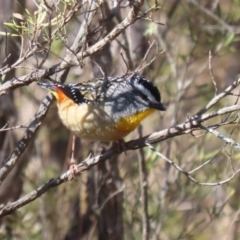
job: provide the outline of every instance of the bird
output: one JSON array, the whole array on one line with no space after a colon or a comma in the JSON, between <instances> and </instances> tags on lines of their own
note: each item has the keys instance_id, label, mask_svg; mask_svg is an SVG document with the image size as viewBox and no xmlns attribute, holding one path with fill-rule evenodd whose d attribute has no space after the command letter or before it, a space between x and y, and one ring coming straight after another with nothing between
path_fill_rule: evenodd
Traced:
<instances>
[{"instance_id":1,"label":"bird","mask_svg":"<svg viewBox=\"0 0 240 240\"><path fill-rule=\"evenodd\" d=\"M113 142L121 140L138 127L141 121L157 110L160 111L165 111L166 107L161 101L161 95L159 90L155 84L143 76L138 74L124 74L126 75L99 78L90 80L86 82L74 84L64 84L57 82L39 82L38 85L49 90L57 100L58 114L63 124L75 135L83 139L92 141Z\"/></svg>"}]
</instances>

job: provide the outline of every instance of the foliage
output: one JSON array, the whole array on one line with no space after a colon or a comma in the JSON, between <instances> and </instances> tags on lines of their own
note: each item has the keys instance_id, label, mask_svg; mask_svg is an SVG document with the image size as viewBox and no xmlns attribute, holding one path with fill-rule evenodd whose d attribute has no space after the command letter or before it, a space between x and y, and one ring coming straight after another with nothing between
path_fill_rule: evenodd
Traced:
<instances>
[{"instance_id":1,"label":"foliage","mask_svg":"<svg viewBox=\"0 0 240 240\"><path fill-rule=\"evenodd\" d=\"M16 183L23 182L18 195L5 198L10 188L5 191L2 184L0 216L11 214L2 219L0 239L98 239L101 231L101 223L107 221L109 229L120 230L111 226L112 221L120 228L123 236L109 237L108 239L218 239L226 238L238 240L239 176L239 104L239 38L239 1L195 1L82 1L70 0L68 1L40 1L33 6L29 0L21 11L11 13L12 17L5 22L0 34L5 42L2 46L4 50L1 69L0 95L8 93L13 104L14 114L7 115L10 108L2 95L0 101L0 123L4 125L0 133L0 155L10 167L6 170L3 163L0 172L0 179L5 183L14 169L19 169L11 180ZM161 92L163 102L168 106L165 114L155 113L143 122L143 130L135 131L126 138L126 153L105 162L104 153L99 153L100 149L109 149L112 157L117 155L115 148L96 143L92 144L84 140L79 143L76 154L81 174L75 181L67 182L66 174L59 175L67 170L71 147L69 133L60 123L55 105L48 111L52 101L50 97L43 99L46 93L35 84L39 80L65 80L63 74L66 69L70 70L66 82L81 82L92 78L118 74L122 75L127 72L139 72L155 82ZM13 53L9 48L11 41L18 41L19 56L11 63L9 58ZM121 207L123 212L106 216L106 208L111 212ZM151 134L148 138L131 142L130 140L139 138L139 132L142 137ZM122 228L115 221L115 217L122 220ZM92 150L95 157L87 157ZM98 161L96 166L91 159Z\"/></svg>"}]
</instances>

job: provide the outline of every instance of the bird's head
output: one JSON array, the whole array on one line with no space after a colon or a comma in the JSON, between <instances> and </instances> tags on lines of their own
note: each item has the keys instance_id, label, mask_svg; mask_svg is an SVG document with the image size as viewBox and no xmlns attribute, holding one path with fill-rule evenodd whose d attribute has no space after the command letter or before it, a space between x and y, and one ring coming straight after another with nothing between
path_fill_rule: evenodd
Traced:
<instances>
[{"instance_id":1,"label":"bird's head","mask_svg":"<svg viewBox=\"0 0 240 240\"><path fill-rule=\"evenodd\" d=\"M59 104L60 103L66 99L70 99L76 103L79 104L84 102L84 97L80 92L78 89L71 87L71 85L66 85L59 83L45 83L39 82L38 85L41 86L41 87L49 90L57 100Z\"/></svg>"},{"instance_id":2,"label":"bird's head","mask_svg":"<svg viewBox=\"0 0 240 240\"><path fill-rule=\"evenodd\" d=\"M147 104L149 108L152 108L160 111L164 111L167 109L166 108L162 102L161 104L161 96L159 91L156 85L147 79L142 76L136 74L134 75L133 75L130 81L134 90L139 95L142 102L145 102L146 106Z\"/></svg>"}]
</instances>

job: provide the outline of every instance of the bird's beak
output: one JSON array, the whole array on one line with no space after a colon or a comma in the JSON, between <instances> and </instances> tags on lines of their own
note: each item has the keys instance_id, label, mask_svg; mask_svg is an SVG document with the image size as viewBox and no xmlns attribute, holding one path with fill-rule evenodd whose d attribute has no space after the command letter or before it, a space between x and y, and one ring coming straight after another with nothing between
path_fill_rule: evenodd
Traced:
<instances>
[{"instance_id":1,"label":"bird's beak","mask_svg":"<svg viewBox=\"0 0 240 240\"><path fill-rule=\"evenodd\" d=\"M36 84L40 86L43 88L50 90L52 92L56 92L56 87L53 85L48 83L40 82Z\"/></svg>"},{"instance_id":2,"label":"bird's beak","mask_svg":"<svg viewBox=\"0 0 240 240\"><path fill-rule=\"evenodd\" d=\"M58 100L58 98L57 87L51 84L47 83L39 82L40 83L36 83L43 88L47 89L52 93L54 97Z\"/></svg>"},{"instance_id":3,"label":"bird's beak","mask_svg":"<svg viewBox=\"0 0 240 240\"><path fill-rule=\"evenodd\" d=\"M161 103L152 103L151 102L150 107L156 109L160 111L166 111L166 107Z\"/></svg>"}]
</instances>

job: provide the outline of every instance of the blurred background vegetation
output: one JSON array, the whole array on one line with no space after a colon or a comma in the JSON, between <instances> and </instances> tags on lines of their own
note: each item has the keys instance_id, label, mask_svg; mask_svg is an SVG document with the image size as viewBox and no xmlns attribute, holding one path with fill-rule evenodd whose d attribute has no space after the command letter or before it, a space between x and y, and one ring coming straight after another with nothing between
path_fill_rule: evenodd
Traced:
<instances>
[{"instance_id":1,"label":"blurred background vegetation","mask_svg":"<svg viewBox=\"0 0 240 240\"><path fill-rule=\"evenodd\" d=\"M240 239L239 184L239 176L223 185L216 186L201 186L193 182L147 148L142 151L137 150L128 152L98 165L82 174L77 180L65 183L51 190L36 200L0 220L0 239L142 239L159 239L163 240L182 239ZM137 21L121 34L102 51L83 60L84 66L72 67L67 79L67 83L79 82L102 76L99 65L108 76L123 74L128 70L136 69L144 58L145 67L140 73L155 82L161 91L163 103L168 107L165 113L155 113L142 122L142 136L167 128L184 121L201 109L216 95L238 78L239 70L240 27L239 0L163 0L155 1L147 0L142 7L142 12L147 11L157 3L159 7ZM37 135L22 156L20 162L12 171L0 189L0 203L5 204L16 200L37 188L37 187L67 170L70 153L69 143L70 133L59 120L55 103L53 104ZM199 131L154 144L155 148L186 170L191 170L212 158L212 161L193 175L200 182L212 183L227 179L231 174L232 168L239 169L239 153L215 136ZM26 58L17 68L13 68L1 81L6 82L14 76L22 76L37 68L48 68L61 61L74 40L88 10L83 6L65 25L52 41L49 49L45 46L30 58ZM6 95L0 96L0 128L7 124L11 126L26 125L34 115L46 93L34 83L30 85L18 88ZM28 19L36 20L37 12L44 1L18 0L2 1L0 12L0 31L17 32L11 23ZM86 43L91 46L108 33L125 17L129 10L128 1L120 1L121 8L113 18L109 17L116 1L99 1L98 10L88 30L90 34L100 25L104 27ZM30 45L31 36L37 33L30 33L30 22L22 38L1 35L1 64L11 66ZM0 161L3 162L12 151L25 129L0 132ZM150 227L147 236L142 231L144 225L141 177L139 170L139 159L144 156L147 175L147 221ZM79 163L92 151L98 153L109 146L102 143L92 143L78 139L76 156ZM218 130L223 134L239 142L238 124L222 125ZM46 1L56 7L56 13L70 11L74 3L63 1ZM233 96L229 96L215 106L212 110L235 104L238 99ZM222 121L226 117L238 119L238 112L228 116L216 118L209 125ZM140 137L137 130L127 136L126 141ZM46 59L44 50L49 51ZM45 39L43 32L39 38ZM46 21L46 14L41 22ZM234 93L240 93L237 88Z\"/></svg>"}]
</instances>

